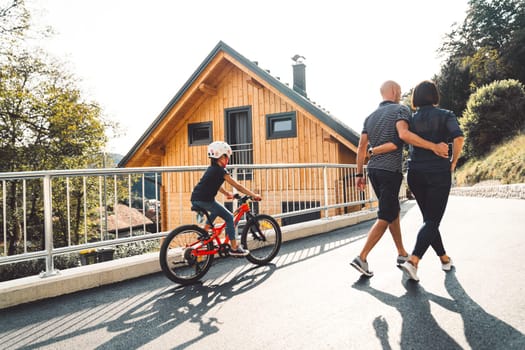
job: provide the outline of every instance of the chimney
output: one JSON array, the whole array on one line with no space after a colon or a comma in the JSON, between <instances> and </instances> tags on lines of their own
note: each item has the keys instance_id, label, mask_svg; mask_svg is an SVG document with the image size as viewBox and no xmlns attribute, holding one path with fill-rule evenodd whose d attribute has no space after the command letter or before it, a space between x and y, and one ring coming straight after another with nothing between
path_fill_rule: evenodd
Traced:
<instances>
[{"instance_id":1,"label":"chimney","mask_svg":"<svg viewBox=\"0 0 525 350\"><path fill-rule=\"evenodd\" d=\"M293 90L305 97L307 97L306 89L305 70L305 65L303 62L304 57L299 55L296 55L291 59L295 61L295 63L293 66Z\"/></svg>"}]
</instances>

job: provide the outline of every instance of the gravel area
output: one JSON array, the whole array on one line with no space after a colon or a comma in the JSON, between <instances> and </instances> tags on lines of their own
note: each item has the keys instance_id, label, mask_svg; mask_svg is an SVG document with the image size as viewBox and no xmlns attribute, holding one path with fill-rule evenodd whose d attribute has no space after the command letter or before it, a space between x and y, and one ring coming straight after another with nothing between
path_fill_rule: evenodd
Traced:
<instances>
[{"instance_id":1,"label":"gravel area","mask_svg":"<svg viewBox=\"0 0 525 350\"><path fill-rule=\"evenodd\" d=\"M525 183L519 184L515 184L503 185L496 181L486 181L470 187L452 187L450 194L452 195L461 196L484 197L500 198L517 199L525 199Z\"/></svg>"}]
</instances>

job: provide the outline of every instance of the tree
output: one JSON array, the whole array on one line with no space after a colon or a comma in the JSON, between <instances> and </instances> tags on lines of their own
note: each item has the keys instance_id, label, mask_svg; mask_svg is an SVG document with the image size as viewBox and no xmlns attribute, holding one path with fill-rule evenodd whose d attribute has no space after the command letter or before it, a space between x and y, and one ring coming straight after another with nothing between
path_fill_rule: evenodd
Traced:
<instances>
[{"instance_id":1,"label":"tree","mask_svg":"<svg viewBox=\"0 0 525 350\"><path fill-rule=\"evenodd\" d=\"M49 57L39 50L24 47L24 34L28 29L29 17L22 0L13 0L4 8L0 8L0 103L0 172L6 172L82 168L94 163L94 155L100 155L107 140L105 132L115 125L103 119L101 109L96 102L84 101L73 76L64 70L59 62ZM8 181L6 191L7 203L6 207L7 215L2 218L6 220L8 243L8 254L14 254L21 236L23 219L21 182ZM27 226L28 240L41 243L37 247L43 248L42 226L43 218L39 203L42 199L41 185L36 181L27 183L29 208ZM71 193L73 203L77 206L71 224L77 231L83 219L81 204L85 192L76 190ZM65 194L57 191L53 195L53 216L66 218ZM55 231L57 240L65 241L67 223L58 221Z\"/></svg>"},{"instance_id":2,"label":"tree","mask_svg":"<svg viewBox=\"0 0 525 350\"><path fill-rule=\"evenodd\" d=\"M525 24L522 29L516 30L506 46L502 51L501 56L504 63L508 68L514 78L525 84Z\"/></svg>"},{"instance_id":3,"label":"tree","mask_svg":"<svg viewBox=\"0 0 525 350\"><path fill-rule=\"evenodd\" d=\"M29 13L25 7L23 0L11 0L2 7L0 7L0 53L7 47L21 38L29 28L29 20L30 16Z\"/></svg>"},{"instance_id":4,"label":"tree","mask_svg":"<svg viewBox=\"0 0 525 350\"><path fill-rule=\"evenodd\" d=\"M515 80L505 80L501 81L496 81L480 88L471 96L467 104L467 108L462 119L460 121L461 126L465 133L466 138L465 147L465 155L468 157L478 157L483 155L489 151L494 146L500 143L506 138L514 136L522 131L525 126L525 90L523 84Z\"/></svg>"},{"instance_id":5,"label":"tree","mask_svg":"<svg viewBox=\"0 0 525 350\"><path fill-rule=\"evenodd\" d=\"M442 94L442 106L455 111L457 115L461 115L466 105L469 95L478 88L495 80L516 79L525 84L525 0L470 0L466 18L462 24L455 26L447 36L439 51L446 59L437 78Z\"/></svg>"},{"instance_id":6,"label":"tree","mask_svg":"<svg viewBox=\"0 0 525 350\"><path fill-rule=\"evenodd\" d=\"M466 18L461 25L456 25L448 35L440 50L450 56L460 56L464 57L473 55L478 50L482 48L493 49L500 51L511 42L516 32L525 28L525 5L523 0L470 0Z\"/></svg>"},{"instance_id":7,"label":"tree","mask_svg":"<svg viewBox=\"0 0 525 350\"><path fill-rule=\"evenodd\" d=\"M471 78L470 70L465 67L458 58L449 58L447 62L441 67L441 73L433 78L440 90L440 107L454 111L459 117L466 107L466 103L471 93L471 88L470 84Z\"/></svg>"}]
</instances>

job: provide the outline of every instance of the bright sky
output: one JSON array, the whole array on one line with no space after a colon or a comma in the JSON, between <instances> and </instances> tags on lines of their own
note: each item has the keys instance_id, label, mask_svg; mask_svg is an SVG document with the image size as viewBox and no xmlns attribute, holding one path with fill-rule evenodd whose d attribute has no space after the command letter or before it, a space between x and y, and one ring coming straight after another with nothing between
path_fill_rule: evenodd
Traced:
<instances>
[{"instance_id":1,"label":"bright sky","mask_svg":"<svg viewBox=\"0 0 525 350\"><path fill-rule=\"evenodd\" d=\"M422 80L432 78L439 70L441 61L436 52L454 23L462 23L466 14L468 0L399 0L338 1L268 0L255 2L244 0L211 0L189 1L149 0L25 0L32 12L34 22L40 26L52 26L56 35L40 44L45 50L64 61L68 69L81 81L80 86L87 100L94 100L102 106L105 116L121 124L125 136L110 141L107 152L126 154L220 40L250 60L259 62L259 66L292 86L292 55L299 54L306 58L306 88L308 97L359 133L364 119L380 102L379 87L383 81L390 79L398 81L405 92Z\"/></svg>"}]
</instances>

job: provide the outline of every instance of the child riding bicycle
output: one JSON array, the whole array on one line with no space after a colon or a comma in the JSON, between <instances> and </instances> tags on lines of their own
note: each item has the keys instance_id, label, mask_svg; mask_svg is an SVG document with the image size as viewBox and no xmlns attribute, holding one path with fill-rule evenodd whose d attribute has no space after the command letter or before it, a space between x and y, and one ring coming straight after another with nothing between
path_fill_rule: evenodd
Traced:
<instances>
[{"instance_id":1,"label":"child riding bicycle","mask_svg":"<svg viewBox=\"0 0 525 350\"><path fill-rule=\"evenodd\" d=\"M251 191L231 177L226 167L232 154L232 149L226 142L220 141L216 141L208 145L208 156L210 159L210 165L207 169L197 185L194 188L191 197L191 201L192 205L201 207L209 212L209 220L204 228L208 231L217 216L221 217L226 223L226 233L230 239L231 245L230 255L239 257L246 256L251 253L236 241L233 214L221 204L214 199L219 191L226 196L227 199L233 199L233 193L225 190L222 186L225 181L240 192L250 196L257 201L261 200L261 196Z\"/></svg>"}]
</instances>

